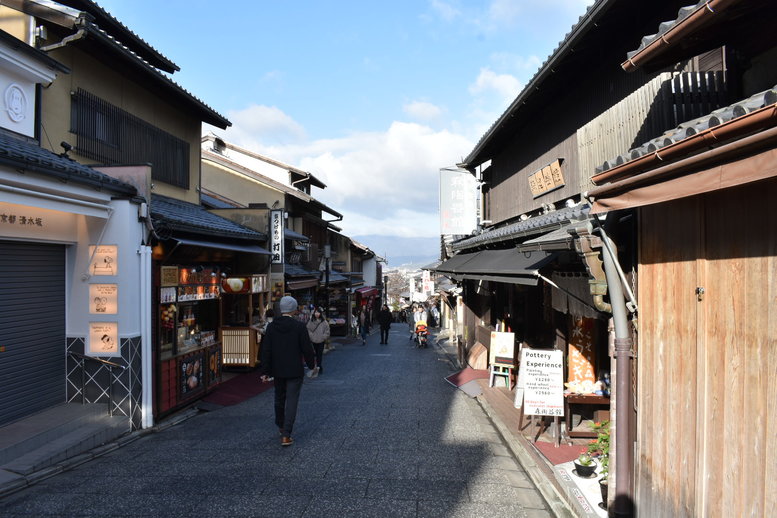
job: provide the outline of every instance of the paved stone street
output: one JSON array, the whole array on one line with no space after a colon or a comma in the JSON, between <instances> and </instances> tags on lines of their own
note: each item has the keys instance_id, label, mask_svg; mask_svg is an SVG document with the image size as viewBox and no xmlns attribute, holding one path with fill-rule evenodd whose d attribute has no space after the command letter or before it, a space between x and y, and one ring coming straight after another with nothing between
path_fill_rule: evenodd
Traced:
<instances>
[{"instance_id":1,"label":"paved stone street","mask_svg":"<svg viewBox=\"0 0 777 518\"><path fill-rule=\"evenodd\" d=\"M324 357L325 375L304 383L292 447L282 449L273 419L273 390L237 405L203 413L174 426L148 435L117 450L0 500L0 514L3 518L52 516L151 517L332 517L361 516L388 517L551 517L543 500L509 452L478 403L443 380L452 371L448 360L434 348L420 350L410 347L405 324L393 324L389 345L381 346L376 332L366 344L342 345Z\"/></svg>"}]
</instances>

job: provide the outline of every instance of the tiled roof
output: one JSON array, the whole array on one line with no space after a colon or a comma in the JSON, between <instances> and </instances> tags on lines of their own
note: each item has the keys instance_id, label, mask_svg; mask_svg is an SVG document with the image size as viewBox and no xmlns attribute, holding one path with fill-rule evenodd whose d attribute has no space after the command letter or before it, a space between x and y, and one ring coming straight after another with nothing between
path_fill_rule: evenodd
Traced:
<instances>
[{"instance_id":1,"label":"tiled roof","mask_svg":"<svg viewBox=\"0 0 777 518\"><path fill-rule=\"evenodd\" d=\"M662 22L659 26L659 31L655 34L646 36L642 38L640 46L635 50L627 53L627 57L631 58L654 41L662 36L673 27L677 25L695 11L704 7L708 3L707 0L699 0L696 4L683 7L679 9L677 18L673 20Z\"/></svg>"},{"instance_id":2,"label":"tiled roof","mask_svg":"<svg viewBox=\"0 0 777 518\"><path fill-rule=\"evenodd\" d=\"M57 0L61 4L86 12L94 17L96 23L118 37L127 47L131 47L132 51L145 61L156 68L171 73L180 70L178 66L141 38L97 3L90 0Z\"/></svg>"},{"instance_id":3,"label":"tiled roof","mask_svg":"<svg viewBox=\"0 0 777 518\"><path fill-rule=\"evenodd\" d=\"M165 226L171 230L192 233L262 241L266 240L266 235L209 212L201 206L172 198L152 193L151 206L151 214L155 225Z\"/></svg>"},{"instance_id":4,"label":"tiled roof","mask_svg":"<svg viewBox=\"0 0 777 518\"><path fill-rule=\"evenodd\" d=\"M285 263L284 266L284 272L286 276L293 277L319 277L321 274L321 272L308 269L300 265Z\"/></svg>"},{"instance_id":5,"label":"tiled roof","mask_svg":"<svg viewBox=\"0 0 777 518\"><path fill-rule=\"evenodd\" d=\"M736 118L777 102L777 85L774 88L760 92L729 106L721 108L701 117L683 123L678 126L667 131L662 135L605 162L595 168L595 174L599 174L630 161L655 152L670 145L683 140L696 134L724 123Z\"/></svg>"},{"instance_id":6,"label":"tiled roof","mask_svg":"<svg viewBox=\"0 0 777 518\"><path fill-rule=\"evenodd\" d=\"M569 207L544 214L503 227L487 231L475 236L453 243L452 248L458 251L484 245L548 232L572 221L585 219L591 208L587 203L573 207Z\"/></svg>"},{"instance_id":7,"label":"tiled roof","mask_svg":"<svg viewBox=\"0 0 777 518\"><path fill-rule=\"evenodd\" d=\"M594 24L597 13L604 10L617 0L596 0L592 5L588 6L585 13L579 17L578 21L565 36L548 58L544 61L532 78L527 82L525 86L515 99L479 140L475 147L465 159L464 163L471 166L480 165L471 163L500 128L537 88L548 73L554 73L553 65L570 52L569 45L572 39L583 33L589 26Z\"/></svg>"},{"instance_id":8,"label":"tiled roof","mask_svg":"<svg viewBox=\"0 0 777 518\"><path fill-rule=\"evenodd\" d=\"M130 63L137 66L161 87L171 91L181 99L189 102L201 112L203 121L222 128L231 127L231 122L212 108L164 74L113 36L92 22L85 22L84 27L90 36L115 50Z\"/></svg>"},{"instance_id":9,"label":"tiled roof","mask_svg":"<svg viewBox=\"0 0 777 518\"><path fill-rule=\"evenodd\" d=\"M137 194L136 188L73 160L56 154L28 141L0 132L0 164L16 169L31 171L63 180L94 187L122 195L133 196Z\"/></svg>"}]
</instances>

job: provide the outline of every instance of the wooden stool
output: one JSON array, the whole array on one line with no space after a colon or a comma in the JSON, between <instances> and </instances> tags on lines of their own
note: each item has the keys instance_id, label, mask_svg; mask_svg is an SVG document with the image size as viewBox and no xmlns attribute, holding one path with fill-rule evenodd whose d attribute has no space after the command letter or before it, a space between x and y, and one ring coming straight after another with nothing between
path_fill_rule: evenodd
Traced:
<instances>
[{"instance_id":1,"label":"wooden stool","mask_svg":"<svg viewBox=\"0 0 777 518\"><path fill-rule=\"evenodd\" d=\"M494 386L495 377L501 376L506 378L507 386L508 390L511 390L511 380L513 367L498 365L491 365L489 380L489 388Z\"/></svg>"}]
</instances>

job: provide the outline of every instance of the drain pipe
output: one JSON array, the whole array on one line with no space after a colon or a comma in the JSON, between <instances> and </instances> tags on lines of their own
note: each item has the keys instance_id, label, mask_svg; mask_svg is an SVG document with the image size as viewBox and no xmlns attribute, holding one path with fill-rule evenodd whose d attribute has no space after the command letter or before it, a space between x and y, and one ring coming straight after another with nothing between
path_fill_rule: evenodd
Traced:
<instances>
[{"instance_id":1,"label":"drain pipe","mask_svg":"<svg viewBox=\"0 0 777 518\"><path fill-rule=\"evenodd\" d=\"M632 449L629 443L630 432L629 403L632 397L631 390L631 353L633 342L627 314L627 309L623 290L615 259L610 252L616 249L609 237L602 232L602 238L608 245L602 254L615 330L615 354L617 372L616 389L616 397L615 482L614 517L633 517L633 499L631 493L630 474L632 470Z\"/></svg>"}]
</instances>

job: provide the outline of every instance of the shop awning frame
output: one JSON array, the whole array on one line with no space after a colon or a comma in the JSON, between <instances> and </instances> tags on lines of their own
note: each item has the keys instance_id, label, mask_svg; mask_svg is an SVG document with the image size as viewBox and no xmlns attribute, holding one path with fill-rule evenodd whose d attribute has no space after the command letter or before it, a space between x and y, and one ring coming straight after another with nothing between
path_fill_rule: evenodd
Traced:
<instances>
[{"instance_id":1,"label":"shop awning frame","mask_svg":"<svg viewBox=\"0 0 777 518\"><path fill-rule=\"evenodd\" d=\"M485 250L468 254L459 254L444 262L435 271L445 274L457 280L475 280L536 286L539 281L539 270L557 258L557 253L550 253L538 250L530 251L521 251L516 248L497 250Z\"/></svg>"},{"instance_id":2,"label":"shop awning frame","mask_svg":"<svg viewBox=\"0 0 777 518\"><path fill-rule=\"evenodd\" d=\"M190 239L186 238L180 238L174 237L173 239L176 243L176 248L181 245L190 246L196 246L220 250L226 250L245 253L249 253L261 255L273 255L269 251L257 245L246 245L234 243L223 243Z\"/></svg>"}]
</instances>

